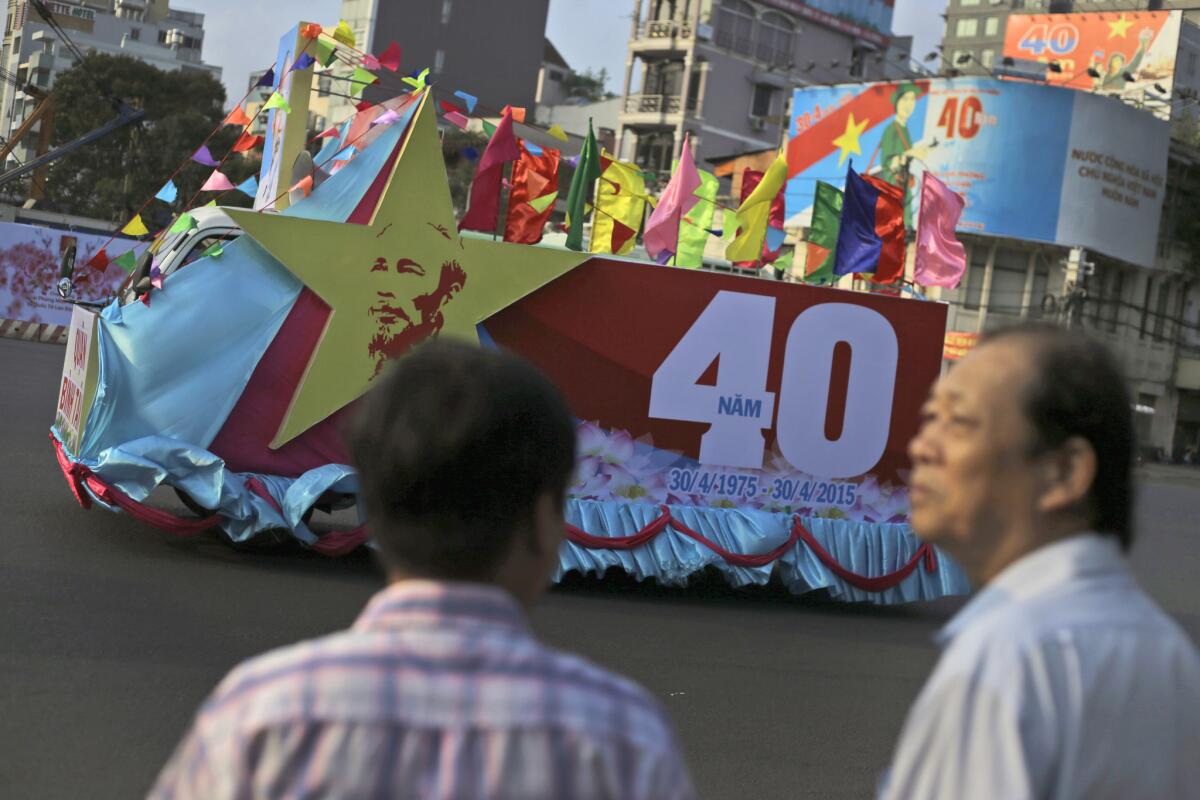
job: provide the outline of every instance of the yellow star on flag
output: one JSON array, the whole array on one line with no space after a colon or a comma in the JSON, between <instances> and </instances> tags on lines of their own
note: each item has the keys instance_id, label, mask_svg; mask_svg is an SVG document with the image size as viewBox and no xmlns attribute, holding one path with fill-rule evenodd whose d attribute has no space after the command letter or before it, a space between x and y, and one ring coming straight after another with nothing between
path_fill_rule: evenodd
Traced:
<instances>
[{"instance_id":1,"label":"yellow star on flag","mask_svg":"<svg viewBox=\"0 0 1200 800\"><path fill-rule=\"evenodd\" d=\"M870 120L865 119L860 123L856 123L854 116L851 112L848 116L846 127L843 133L833 140L833 144L840 149L838 165L842 165L850 153L861 155L860 137Z\"/></svg>"},{"instance_id":2,"label":"yellow star on flag","mask_svg":"<svg viewBox=\"0 0 1200 800\"><path fill-rule=\"evenodd\" d=\"M1118 19L1107 23L1110 28L1109 39L1118 37L1123 38L1127 35L1129 28L1133 25L1133 21L1126 18L1124 14L1121 14Z\"/></svg>"},{"instance_id":3,"label":"yellow star on flag","mask_svg":"<svg viewBox=\"0 0 1200 800\"><path fill-rule=\"evenodd\" d=\"M477 324L590 258L590 254L460 237L457 233L434 115L427 93L422 102L369 224L341 223L231 209L227 211L246 232L330 306L330 316L270 446L276 449L365 393L388 361L428 337L442 335L478 342Z\"/></svg>"}]
</instances>

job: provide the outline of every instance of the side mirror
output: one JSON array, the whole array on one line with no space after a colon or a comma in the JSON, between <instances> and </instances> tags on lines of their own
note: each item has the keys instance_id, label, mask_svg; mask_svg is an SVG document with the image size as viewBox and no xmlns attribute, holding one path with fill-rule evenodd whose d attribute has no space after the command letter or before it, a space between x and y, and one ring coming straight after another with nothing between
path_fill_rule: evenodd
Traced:
<instances>
[{"instance_id":1,"label":"side mirror","mask_svg":"<svg viewBox=\"0 0 1200 800\"><path fill-rule=\"evenodd\" d=\"M57 285L57 290L60 296L64 299L69 298L73 290L73 276L76 260L76 245L72 244L65 248L62 253L60 259L60 278Z\"/></svg>"}]
</instances>

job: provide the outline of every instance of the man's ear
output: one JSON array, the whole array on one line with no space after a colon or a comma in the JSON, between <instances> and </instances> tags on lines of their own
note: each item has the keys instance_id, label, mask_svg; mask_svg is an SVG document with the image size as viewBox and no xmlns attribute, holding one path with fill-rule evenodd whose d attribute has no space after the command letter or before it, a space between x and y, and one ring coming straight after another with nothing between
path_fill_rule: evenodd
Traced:
<instances>
[{"instance_id":1,"label":"man's ear","mask_svg":"<svg viewBox=\"0 0 1200 800\"><path fill-rule=\"evenodd\" d=\"M539 556L549 553L557 554L565 532L561 502L552 492L546 491L539 495L534 503L529 540L529 545L532 552Z\"/></svg>"},{"instance_id":2,"label":"man's ear","mask_svg":"<svg viewBox=\"0 0 1200 800\"><path fill-rule=\"evenodd\" d=\"M1042 456L1042 490L1037 503L1038 510L1047 514L1058 513L1083 504L1096 478L1097 460L1095 451L1089 441L1077 436L1069 439L1060 447Z\"/></svg>"}]
</instances>

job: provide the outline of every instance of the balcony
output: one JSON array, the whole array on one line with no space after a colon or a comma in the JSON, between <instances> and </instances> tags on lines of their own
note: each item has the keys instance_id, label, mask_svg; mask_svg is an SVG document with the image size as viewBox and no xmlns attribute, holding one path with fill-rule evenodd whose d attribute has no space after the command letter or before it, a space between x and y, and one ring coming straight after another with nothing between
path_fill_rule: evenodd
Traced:
<instances>
[{"instance_id":1,"label":"balcony","mask_svg":"<svg viewBox=\"0 0 1200 800\"><path fill-rule=\"evenodd\" d=\"M635 37L630 43L630 49L636 52L679 52L687 50L693 42L694 32L690 23L672 20L652 20L641 23L638 27Z\"/></svg>"},{"instance_id":2,"label":"balcony","mask_svg":"<svg viewBox=\"0 0 1200 800\"><path fill-rule=\"evenodd\" d=\"M637 94L627 96L624 101L624 113L629 114L679 114L682 107L682 98L677 95Z\"/></svg>"}]
</instances>

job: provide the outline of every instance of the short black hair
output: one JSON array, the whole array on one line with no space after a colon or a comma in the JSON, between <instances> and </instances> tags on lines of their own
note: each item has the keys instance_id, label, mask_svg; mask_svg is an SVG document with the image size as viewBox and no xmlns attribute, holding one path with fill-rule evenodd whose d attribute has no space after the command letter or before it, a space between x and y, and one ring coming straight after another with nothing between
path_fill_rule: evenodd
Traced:
<instances>
[{"instance_id":1,"label":"short black hair","mask_svg":"<svg viewBox=\"0 0 1200 800\"><path fill-rule=\"evenodd\" d=\"M1044 322L1027 322L990 331L981 338L980 344L1023 340L1030 345L1031 369L1025 392L1025 411L1035 431L1034 451L1040 453L1057 448L1074 436L1086 440L1096 453L1096 475L1088 495L1092 527L1098 532L1115 536L1126 551L1133 541L1133 470L1135 447L1133 412L1126 382L1116 358L1104 344L1081 331L1064 329Z\"/></svg>"},{"instance_id":2,"label":"short black hair","mask_svg":"<svg viewBox=\"0 0 1200 800\"><path fill-rule=\"evenodd\" d=\"M370 529L385 566L399 568L423 577L456 580L489 580L511 549L516 532L532 520L536 499L548 492L561 504L573 468L575 452L575 424L564 398L546 377L531 364L508 352L435 339L397 360L360 405L350 442Z\"/></svg>"}]
</instances>

